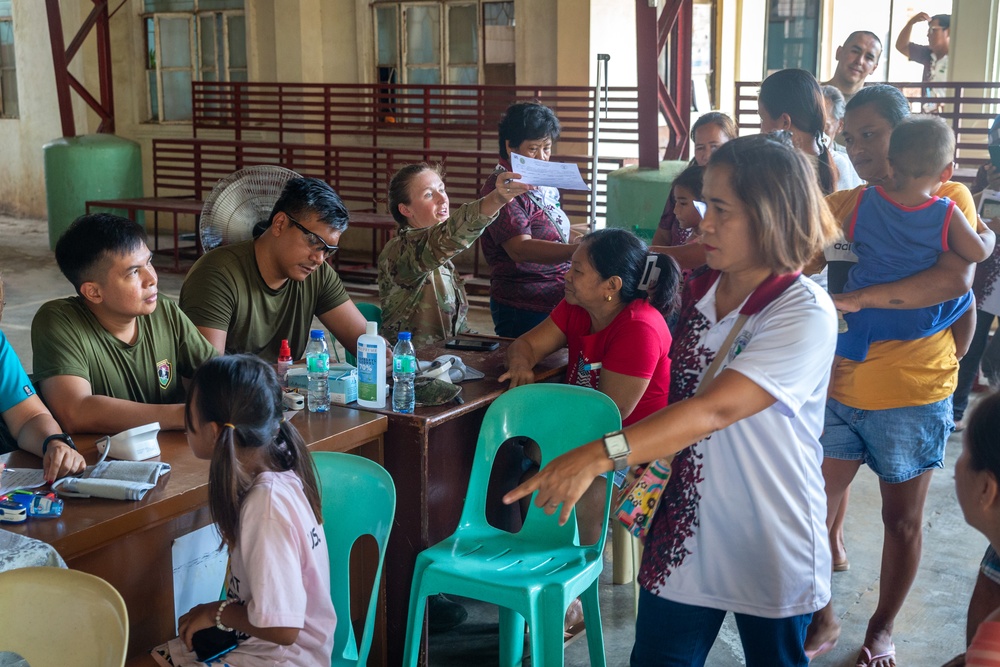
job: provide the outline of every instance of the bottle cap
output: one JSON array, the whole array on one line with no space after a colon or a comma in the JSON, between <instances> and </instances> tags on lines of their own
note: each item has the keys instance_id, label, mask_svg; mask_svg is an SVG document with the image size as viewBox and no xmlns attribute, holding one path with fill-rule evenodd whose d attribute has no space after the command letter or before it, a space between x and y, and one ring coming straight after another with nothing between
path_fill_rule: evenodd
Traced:
<instances>
[{"instance_id":1,"label":"bottle cap","mask_svg":"<svg viewBox=\"0 0 1000 667\"><path fill-rule=\"evenodd\" d=\"M289 343L287 339L283 339L281 343L279 354L279 358L291 357L291 353Z\"/></svg>"},{"instance_id":2,"label":"bottle cap","mask_svg":"<svg viewBox=\"0 0 1000 667\"><path fill-rule=\"evenodd\" d=\"M310 331L310 339L317 339L324 338L324 332L319 329L314 329Z\"/></svg>"},{"instance_id":3,"label":"bottle cap","mask_svg":"<svg viewBox=\"0 0 1000 667\"><path fill-rule=\"evenodd\" d=\"M406 331L403 331L398 334L398 339L401 340L410 340L411 338L411 333Z\"/></svg>"},{"instance_id":4,"label":"bottle cap","mask_svg":"<svg viewBox=\"0 0 1000 667\"><path fill-rule=\"evenodd\" d=\"M366 321L366 335L377 335L377 330L378 326L376 322L370 321Z\"/></svg>"}]
</instances>

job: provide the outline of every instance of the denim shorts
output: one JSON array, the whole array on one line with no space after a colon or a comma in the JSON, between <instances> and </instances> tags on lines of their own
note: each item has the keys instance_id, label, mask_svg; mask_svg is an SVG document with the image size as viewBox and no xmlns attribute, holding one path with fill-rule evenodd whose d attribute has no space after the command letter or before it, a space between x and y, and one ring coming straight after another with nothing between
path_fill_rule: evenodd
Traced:
<instances>
[{"instance_id":1,"label":"denim shorts","mask_svg":"<svg viewBox=\"0 0 1000 667\"><path fill-rule=\"evenodd\" d=\"M820 439L826 457L839 460L862 461L884 482L893 484L907 481L935 468L942 468L946 442L954 427L951 396L940 401L926 405L878 410L863 410L849 407L833 399L827 401L824 432Z\"/></svg>"},{"instance_id":2,"label":"denim shorts","mask_svg":"<svg viewBox=\"0 0 1000 667\"><path fill-rule=\"evenodd\" d=\"M988 546L981 562L980 569L981 573L987 578L996 584L1000 584L1000 557L991 545Z\"/></svg>"}]
</instances>

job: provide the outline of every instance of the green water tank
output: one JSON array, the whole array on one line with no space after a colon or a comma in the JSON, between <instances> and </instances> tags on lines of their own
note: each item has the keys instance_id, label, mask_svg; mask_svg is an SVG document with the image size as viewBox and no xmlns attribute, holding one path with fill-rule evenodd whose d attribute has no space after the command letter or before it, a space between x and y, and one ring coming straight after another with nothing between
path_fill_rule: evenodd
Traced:
<instances>
[{"instance_id":1,"label":"green water tank","mask_svg":"<svg viewBox=\"0 0 1000 667\"><path fill-rule=\"evenodd\" d=\"M606 223L607 227L625 228L633 231L648 243L652 240L668 197L673 180L689 165L687 161L665 161L660 163L659 169L641 169L636 166L628 166L610 173L607 179L607 190Z\"/></svg>"},{"instance_id":2,"label":"green water tank","mask_svg":"<svg viewBox=\"0 0 1000 667\"><path fill-rule=\"evenodd\" d=\"M109 134L96 134L54 140L43 147L50 248L54 249L57 240L76 218L86 213L85 202L90 200L138 198L143 196L143 183L141 153L139 143Z\"/></svg>"}]
</instances>

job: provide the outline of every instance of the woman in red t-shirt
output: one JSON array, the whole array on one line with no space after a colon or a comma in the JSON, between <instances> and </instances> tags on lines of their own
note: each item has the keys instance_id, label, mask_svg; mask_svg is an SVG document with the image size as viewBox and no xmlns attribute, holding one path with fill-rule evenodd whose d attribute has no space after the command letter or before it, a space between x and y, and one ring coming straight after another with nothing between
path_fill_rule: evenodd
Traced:
<instances>
[{"instance_id":1,"label":"woman in red t-shirt","mask_svg":"<svg viewBox=\"0 0 1000 667\"><path fill-rule=\"evenodd\" d=\"M533 367L542 359L563 346L569 346L568 383L595 388L608 395L616 403L627 426L666 406L669 390L671 336L666 321L677 301L680 272L675 262L665 255L649 254L647 246L631 232L621 229L605 229L583 236L566 275L565 297L545 320L513 342L507 352L508 371L498 378L513 387L534 382ZM593 543L599 535L604 499L603 483L597 483L579 506L581 543ZM649 276L654 265L660 274Z\"/></svg>"}]
</instances>

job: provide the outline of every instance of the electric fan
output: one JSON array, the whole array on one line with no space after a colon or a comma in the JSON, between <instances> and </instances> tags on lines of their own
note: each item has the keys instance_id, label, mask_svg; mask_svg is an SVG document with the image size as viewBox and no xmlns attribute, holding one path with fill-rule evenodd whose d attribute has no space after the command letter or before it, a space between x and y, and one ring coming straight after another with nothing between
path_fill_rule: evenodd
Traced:
<instances>
[{"instance_id":1,"label":"electric fan","mask_svg":"<svg viewBox=\"0 0 1000 667\"><path fill-rule=\"evenodd\" d=\"M267 222L274 205L288 180L301 177L295 172L279 166L259 165L242 169L220 180L204 203L200 221L200 236L203 249L208 251L218 246L252 239L255 225Z\"/></svg>"}]
</instances>

